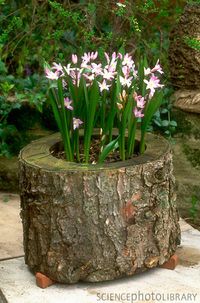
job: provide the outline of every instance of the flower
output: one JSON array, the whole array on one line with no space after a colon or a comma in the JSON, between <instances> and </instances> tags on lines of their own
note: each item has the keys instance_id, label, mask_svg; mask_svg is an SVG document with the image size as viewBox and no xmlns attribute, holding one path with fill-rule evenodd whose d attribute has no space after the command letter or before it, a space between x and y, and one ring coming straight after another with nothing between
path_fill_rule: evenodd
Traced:
<instances>
[{"instance_id":1,"label":"flower","mask_svg":"<svg viewBox=\"0 0 200 303\"><path fill-rule=\"evenodd\" d=\"M100 90L101 93L103 90L109 90L109 87L112 85L108 85L104 79L102 83L98 82Z\"/></svg>"},{"instance_id":2,"label":"flower","mask_svg":"<svg viewBox=\"0 0 200 303\"><path fill-rule=\"evenodd\" d=\"M140 96L142 95L137 95L136 91L135 93L134 91L133 97L135 100L137 104L137 107L142 108L140 109L144 108L145 104L145 100L144 97Z\"/></svg>"},{"instance_id":3,"label":"flower","mask_svg":"<svg viewBox=\"0 0 200 303\"><path fill-rule=\"evenodd\" d=\"M119 93L119 98L121 102L122 102L127 99L128 96L125 90L123 90L122 93Z\"/></svg>"},{"instance_id":4,"label":"flower","mask_svg":"<svg viewBox=\"0 0 200 303\"><path fill-rule=\"evenodd\" d=\"M68 74L66 75L69 75L71 70L72 70L70 62L68 65L63 67L64 71Z\"/></svg>"},{"instance_id":5,"label":"flower","mask_svg":"<svg viewBox=\"0 0 200 303\"><path fill-rule=\"evenodd\" d=\"M80 125L83 124L83 120L82 122L79 118L73 118L73 128L74 130L78 128L79 128Z\"/></svg>"},{"instance_id":6,"label":"flower","mask_svg":"<svg viewBox=\"0 0 200 303\"><path fill-rule=\"evenodd\" d=\"M115 72L109 71L105 68L104 69L102 73L103 78L107 80L112 80L114 78L115 74Z\"/></svg>"},{"instance_id":7,"label":"flower","mask_svg":"<svg viewBox=\"0 0 200 303\"><path fill-rule=\"evenodd\" d=\"M51 80L57 80L59 77L59 72L57 71L53 72L48 68L45 69L46 78L50 79Z\"/></svg>"},{"instance_id":8,"label":"flower","mask_svg":"<svg viewBox=\"0 0 200 303\"><path fill-rule=\"evenodd\" d=\"M97 75L100 75L102 72L102 64L100 63L101 64L91 63L91 72Z\"/></svg>"},{"instance_id":9,"label":"flower","mask_svg":"<svg viewBox=\"0 0 200 303\"><path fill-rule=\"evenodd\" d=\"M164 86L164 85L159 84L160 80L160 79L153 74L148 82L147 78L146 80L145 78L144 81L147 85L146 89L150 89L150 98L152 98L155 92L156 87L157 88L160 88Z\"/></svg>"},{"instance_id":10,"label":"flower","mask_svg":"<svg viewBox=\"0 0 200 303\"><path fill-rule=\"evenodd\" d=\"M51 95L51 100L57 122L61 132L62 137L65 142L64 147L67 161L81 161L90 162L91 145L93 129L97 128L101 129L101 133L100 137L101 143L99 155L100 163L103 155L103 158L116 148L121 160L125 160L132 156L134 150L135 136L135 131L137 128L137 123L141 123L141 119L145 116L149 122L161 104L161 93L155 95L154 100L150 101L156 90L164 87L160 82L160 76L163 72L158 60L153 68L145 67L143 73L138 72L134 61L131 55L127 53L123 54L114 52L110 54L106 53L103 61L99 60L97 51L85 52L80 60L75 53L71 55L71 61L65 66L54 62L51 68L45 68L46 77L53 81L50 87ZM145 134L147 130L147 123L144 123L140 129L141 133L140 150L142 154L145 150ZM80 149L79 135L77 137L77 131L83 123L84 134L84 150ZM118 130L120 137L112 138L112 133L115 126ZM63 120L67 112L67 121ZM139 72L142 66L138 66ZM65 107L61 106L63 101ZM125 142L126 137L128 144Z\"/></svg>"},{"instance_id":11,"label":"flower","mask_svg":"<svg viewBox=\"0 0 200 303\"><path fill-rule=\"evenodd\" d=\"M128 52L127 55L126 53L123 59L122 64L122 65L126 65L130 68L133 67L134 63L133 59L132 61L132 56L129 56Z\"/></svg>"},{"instance_id":12,"label":"flower","mask_svg":"<svg viewBox=\"0 0 200 303\"><path fill-rule=\"evenodd\" d=\"M153 73L157 71L158 72L161 74L163 74L163 71L159 63L159 59L158 59L155 66L154 67L151 71L151 73Z\"/></svg>"},{"instance_id":13,"label":"flower","mask_svg":"<svg viewBox=\"0 0 200 303\"><path fill-rule=\"evenodd\" d=\"M125 8L127 6L124 4L119 2L115 4L117 5L117 6Z\"/></svg>"},{"instance_id":14,"label":"flower","mask_svg":"<svg viewBox=\"0 0 200 303\"><path fill-rule=\"evenodd\" d=\"M64 99L64 104L67 109L72 110L73 110L73 107L71 106L72 100L71 100L67 97L65 98Z\"/></svg>"},{"instance_id":15,"label":"flower","mask_svg":"<svg viewBox=\"0 0 200 303\"><path fill-rule=\"evenodd\" d=\"M156 63L156 64L153 69L147 68L144 67L144 72L145 76L149 75L150 74L154 74L152 73L159 72L161 74L163 74L163 71L159 63L159 58Z\"/></svg>"},{"instance_id":16,"label":"flower","mask_svg":"<svg viewBox=\"0 0 200 303\"><path fill-rule=\"evenodd\" d=\"M60 63L58 64L54 62L53 61L53 65L52 70L54 70L62 75L63 75L63 68L61 64Z\"/></svg>"},{"instance_id":17,"label":"flower","mask_svg":"<svg viewBox=\"0 0 200 303\"><path fill-rule=\"evenodd\" d=\"M133 77L125 78L121 76L119 77L121 85L123 86L127 86L129 88L131 86Z\"/></svg>"},{"instance_id":18,"label":"flower","mask_svg":"<svg viewBox=\"0 0 200 303\"><path fill-rule=\"evenodd\" d=\"M127 66L123 66L122 69L122 71L126 79L129 75L130 73L130 68Z\"/></svg>"},{"instance_id":19,"label":"flower","mask_svg":"<svg viewBox=\"0 0 200 303\"><path fill-rule=\"evenodd\" d=\"M139 110L136 108L135 107L133 111L136 118L141 118L145 115L142 113L142 110Z\"/></svg>"},{"instance_id":20,"label":"flower","mask_svg":"<svg viewBox=\"0 0 200 303\"><path fill-rule=\"evenodd\" d=\"M72 54L72 60L73 64L77 64L78 60L78 58L76 54Z\"/></svg>"}]
</instances>

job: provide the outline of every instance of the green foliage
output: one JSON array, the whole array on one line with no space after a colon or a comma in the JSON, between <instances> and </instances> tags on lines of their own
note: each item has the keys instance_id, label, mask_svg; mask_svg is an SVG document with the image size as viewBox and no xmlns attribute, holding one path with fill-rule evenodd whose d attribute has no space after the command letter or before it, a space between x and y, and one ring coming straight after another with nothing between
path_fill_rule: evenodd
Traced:
<instances>
[{"instance_id":1,"label":"green foliage","mask_svg":"<svg viewBox=\"0 0 200 303\"><path fill-rule=\"evenodd\" d=\"M177 126L177 122L173 119L171 117L172 104L170 100L171 95L173 94L173 90L166 87L163 91L163 94L162 103L159 109L156 111L148 128L150 132L151 131L158 131L163 135L170 139L171 139L173 135L176 131Z\"/></svg>"},{"instance_id":2,"label":"green foliage","mask_svg":"<svg viewBox=\"0 0 200 303\"><path fill-rule=\"evenodd\" d=\"M122 44L138 58L145 52L150 58L157 57L166 63L165 55L168 47L168 32L180 13L185 1L176 0L172 3L168 0L156 2L151 0L141 1L137 0L125 1L123 6L118 6L117 2L107 1L69 1L56 1L50 0L42 2L40 5L34 0L28 1L19 1L15 0L10 3L1 1L2 6L0 16L0 54L1 58L7 65L10 72L14 72L21 76L23 76L27 67L30 69L32 74L36 72L41 71L44 61L53 61L53 57L62 60L66 60L72 52L81 53L87 50L90 51L101 47L102 54L106 50L119 49Z\"/></svg>"},{"instance_id":3,"label":"green foliage","mask_svg":"<svg viewBox=\"0 0 200 303\"><path fill-rule=\"evenodd\" d=\"M84 0L74 1L47 0L40 2L34 0L26 1L13 0L9 1L0 0L0 82L1 89L4 93L2 102L6 103L10 100L14 100L19 104L26 102L41 112L46 98L46 81L40 76L43 72L44 61L53 62L56 57L64 64L74 52L81 54L86 51L91 51L98 49L100 55L103 56L104 51L110 51L124 46L134 56L136 63L145 53L151 65L155 62L155 58L159 57L166 74L168 76L168 66L167 55L169 43L168 33L178 18L187 0L169 0L159 1L147 0L143 1L137 0L125 1L123 6L118 6L117 2L105 0L93 1ZM163 112L158 111L153 118L152 127L163 131L170 136L175 126L175 121L169 121L170 111L168 107L169 101L163 104ZM190 39L190 46L196 49L199 47L197 42ZM5 129L7 119L3 120ZM199 0L189 2L199 3ZM9 133L14 132L10 127ZM168 111L164 113L165 107Z\"/></svg>"},{"instance_id":4,"label":"green foliage","mask_svg":"<svg viewBox=\"0 0 200 303\"><path fill-rule=\"evenodd\" d=\"M184 40L185 43L190 47L198 51L200 51L200 40L199 40L195 38L189 37L185 37Z\"/></svg>"},{"instance_id":5,"label":"green foliage","mask_svg":"<svg viewBox=\"0 0 200 303\"><path fill-rule=\"evenodd\" d=\"M35 112L41 112L43 103L46 99L47 81L37 75L31 75L25 78L16 78L13 76L8 74L8 71L4 63L0 59L0 155L3 156L10 157L14 154L18 153L22 143L21 135L19 131L29 128L34 122L34 119L36 115ZM29 111L25 110L24 104L29 103ZM32 107L32 112L30 115L30 110Z\"/></svg>"},{"instance_id":6,"label":"green foliage","mask_svg":"<svg viewBox=\"0 0 200 303\"><path fill-rule=\"evenodd\" d=\"M191 207L189 208L189 212L193 220L195 220L197 218L198 212L198 205L200 202L196 196L194 194L191 199Z\"/></svg>"}]
</instances>

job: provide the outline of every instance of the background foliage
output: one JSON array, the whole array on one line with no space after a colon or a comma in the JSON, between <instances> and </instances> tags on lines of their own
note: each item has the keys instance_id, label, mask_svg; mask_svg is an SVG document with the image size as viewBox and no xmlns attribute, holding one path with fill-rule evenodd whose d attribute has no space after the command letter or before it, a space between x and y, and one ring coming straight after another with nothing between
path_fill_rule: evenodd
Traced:
<instances>
[{"instance_id":1,"label":"background foliage","mask_svg":"<svg viewBox=\"0 0 200 303\"><path fill-rule=\"evenodd\" d=\"M21 129L29 128L33 114L33 107L38 113L43 111L42 118L48 126L51 122L51 115L46 104L44 109L44 103L46 99L46 81L43 76L43 68L44 62L53 62L55 58L64 63L70 58L72 53L81 54L85 51L92 51L97 50L101 55L105 51L117 50L123 45L127 51L131 53L137 61L140 56L146 55L150 64L154 64L159 57L166 75L166 83L170 85L169 78L167 54L169 43L169 32L176 22L186 2L182 0L143 0L133 0L127 1L119 0L118 4L113 0L85 1L87 0L73 1L33 0L29 1L23 0L0 0L0 91L1 95L0 116L0 155L8 155L14 153L10 144L12 140L7 138L21 137ZM166 89L162 110L156 113L151 128L158 129L170 136L176 126L176 122L170 120L170 107L169 98L171 90ZM17 123L13 115L9 118L13 110L19 109L25 101L30 107L30 114ZM22 147L23 143L17 145Z\"/></svg>"}]
</instances>

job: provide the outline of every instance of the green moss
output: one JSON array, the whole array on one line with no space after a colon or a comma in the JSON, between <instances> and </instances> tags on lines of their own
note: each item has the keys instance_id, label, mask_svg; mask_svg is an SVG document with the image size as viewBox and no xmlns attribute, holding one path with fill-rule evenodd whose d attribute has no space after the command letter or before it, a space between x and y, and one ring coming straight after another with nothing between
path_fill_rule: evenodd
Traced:
<instances>
[{"instance_id":1,"label":"green moss","mask_svg":"<svg viewBox=\"0 0 200 303\"><path fill-rule=\"evenodd\" d=\"M196 168L199 167L200 169L200 149L198 148L192 148L186 144L184 144L183 149L184 152L189 162L190 161L192 165L192 166Z\"/></svg>"},{"instance_id":2,"label":"green moss","mask_svg":"<svg viewBox=\"0 0 200 303\"><path fill-rule=\"evenodd\" d=\"M196 139L200 139L200 115L198 114L185 112L174 108L171 117L171 118L177 122L177 126L176 131L177 134L181 134L184 137L191 136L195 138Z\"/></svg>"}]
</instances>

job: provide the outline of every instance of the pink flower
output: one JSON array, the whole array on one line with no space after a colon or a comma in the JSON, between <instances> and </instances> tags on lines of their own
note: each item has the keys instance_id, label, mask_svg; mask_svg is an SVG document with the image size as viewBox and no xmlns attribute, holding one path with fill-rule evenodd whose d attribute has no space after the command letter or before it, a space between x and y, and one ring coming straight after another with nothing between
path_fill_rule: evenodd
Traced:
<instances>
[{"instance_id":1,"label":"pink flower","mask_svg":"<svg viewBox=\"0 0 200 303\"><path fill-rule=\"evenodd\" d=\"M70 74L70 75L72 79L73 84L77 86L78 87L79 87L80 81L82 70L78 69L71 69Z\"/></svg>"},{"instance_id":2,"label":"pink flower","mask_svg":"<svg viewBox=\"0 0 200 303\"><path fill-rule=\"evenodd\" d=\"M91 60L96 60L97 56L98 58L98 54L97 50L94 54L94 52L91 52L90 57Z\"/></svg>"},{"instance_id":3,"label":"pink flower","mask_svg":"<svg viewBox=\"0 0 200 303\"><path fill-rule=\"evenodd\" d=\"M158 72L161 74L163 74L163 72L162 68L159 63L159 59L158 59L155 66L154 67L151 71L151 73L153 73L157 71Z\"/></svg>"},{"instance_id":4,"label":"pink flower","mask_svg":"<svg viewBox=\"0 0 200 303\"><path fill-rule=\"evenodd\" d=\"M67 97L65 98L64 99L64 104L67 109L72 110L73 110L73 107L71 106L72 100L71 100Z\"/></svg>"},{"instance_id":5,"label":"pink flower","mask_svg":"<svg viewBox=\"0 0 200 303\"><path fill-rule=\"evenodd\" d=\"M149 75L150 74L154 74L152 73L159 72L161 74L163 74L163 72L162 68L159 63L159 58L156 63L156 64L153 69L147 68L144 67L144 72L145 76Z\"/></svg>"},{"instance_id":6,"label":"pink flower","mask_svg":"<svg viewBox=\"0 0 200 303\"><path fill-rule=\"evenodd\" d=\"M84 53L84 55L82 57L83 62L86 64L90 62L90 53Z\"/></svg>"},{"instance_id":7,"label":"pink flower","mask_svg":"<svg viewBox=\"0 0 200 303\"><path fill-rule=\"evenodd\" d=\"M130 73L130 68L129 70L128 66L123 66L122 69L122 71L126 79L128 77Z\"/></svg>"},{"instance_id":8,"label":"pink flower","mask_svg":"<svg viewBox=\"0 0 200 303\"><path fill-rule=\"evenodd\" d=\"M57 80L59 77L59 72L57 71L53 72L48 68L45 69L46 78L50 79L51 80Z\"/></svg>"},{"instance_id":9,"label":"pink flower","mask_svg":"<svg viewBox=\"0 0 200 303\"><path fill-rule=\"evenodd\" d=\"M140 118L144 117L144 113L143 115L142 110L138 110L137 108L134 108L134 111L133 111L136 118Z\"/></svg>"},{"instance_id":10,"label":"pink flower","mask_svg":"<svg viewBox=\"0 0 200 303\"><path fill-rule=\"evenodd\" d=\"M78 60L78 58L76 54L72 54L72 60L73 64L77 64Z\"/></svg>"},{"instance_id":11,"label":"pink flower","mask_svg":"<svg viewBox=\"0 0 200 303\"><path fill-rule=\"evenodd\" d=\"M83 120L82 122L81 120L77 118L73 118L73 128L74 130L78 128L79 128L80 125L83 124Z\"/></svg>"},{"instance_id":12,"label":"pink flower","mask_svg":"<svg viewBox=\"0 0 200 303\"><path fill-rule=\"evenodd\" d=\"M108 80L112 80L114 77L116 73L112 71L110 71L105 68L104 69L102 73L104 79Z\"/></svg>"},{"instance_id":13,"label":"pink flower","mask_svg":"<svg viewBox=\"0 0 200 303\"><path fill-rule=\"evenodd\" d=\"M137 95L136 91L133 95L133 97L135 100L137 104L137 108L138 107L142 109L144 108L145 104L144 96L143 98L141 95Z\"/></svg>"},{"instance_id":14,"label":"pink flower","mask_svg":"<svg viewBox=\"0 0 200 303\"><path fill-rule=\"evenodd\" d=\"M85 53L84 54L82 57L83 63L87 64L88 63L92 60L94 60L98 57L98 53L97 50L94 54L94 52L89 53L91 52Z\"/></svg>"},{"instance_id":15,"label":"pink flower","mask_svg":"<svg viewBox=\"0 0 200 303\"><path fill-rule=\"evenodd\" d=\"M102 72L102 64L100 63L101 64L91 63L91 68L92 66L91 72L97 75L100 75Z\"/></svg>"},{"instance_id":16,"label":"pink flower","mask_svg":"<svg viewBox=\"0 0 200 303\"><path fill-rule=\"evenodd\" d=\"M120 82L123 87L127 86L129 88L131 86L133 77L125 78L121 76L119 77L120 81Z\"/></svg>"},{"instance_id":17,"label":"pink flower","mask_svg":"<svg viewBox=\"0 0 200 303\"><path fill-rule=\"evenodd\" d=\"M149 68L145 68L144 66L144 75L146 76L150 74L151 73L151 69Z\"/></svg>"},{"instance_id":18,"label":"pink flower","mask_svg":"<svg viewBox=\"0 0 200 303\"><path fill-rule=\"evenodd\" d=\"M69 75L71 70L72 70L70 62L68 65L63 67L64 71L68 74L66 75Z\"/></svg>"},{"instance_id":19,"label":"pink flower","mask_svg":"<svg viewBox=\"0 0 200 303\"><path fill-rule=\"evenodd\" d=\"M84 76L90 83L91 81L91 85L95 77L95 75L93 74L87 75L89 74L84 74Z\"/></svg>"},{"instance_id":20,"label":"pink flower","mask_svg":"<svg viewBox=\"0 0 200 303\"><path fill-rule=\"evenodd\" d=\"M101 93L103 90L107 90L108 91L110 86L112 85L108 85L104 79L102 83L98 82L100 90Z\"/></svg>"},{"instance_id":21,"label":"pink flower","mask_svg":"<svg viewBox=\"0 0 200 303\"><path fill-rule=\"evenodd\" d=\"M121 61L123 57L124 56L120 53L118 53L118 57Z\"/></svg>"},{"instance_id":22,"label":"pink flower","mask_svg":"<svg viewBox=\"0 0 200 303\"><path fill-rule=\"evenodd\" d=\"M134 61L132 60L132 56L129 56L128 52L127 55L126 53L123 59L122 64L122 65L126 65L130 68L134 65Z\"/></svg>"},{"instance_id":23,"label":"pink flower","mask_svg":"<svg viewBox=\"0 0 200 303\"><path fill-rule=\"evenodd\" d=\"M145 79L144 80L144 81L147 85L147 87L145 88L150 89L150 93L149 97L152 98L155 92L156 87L157 88L160 88L164 86L164 85L159 84L160 80L159 78L154 75L152 75L149 81Z\"/></svg>"},{"instance_id":24,"label":"pink flower","mask_svg":"<svg viewBox=\"0 0 200 303\"><path fill-rule=\"evenodd\" d=\"M52 70L54 70L59 73L63 75L63 68L61 64L60 63L58 64L54 62L53 63Z\"/></svg>"},{"instance_id":25,"label":"pink flower","mask_svg":"<svg viewBox=\"0 0 200 303\"><path fill-rule=\"evenodd\" d=\"M105 52L104 54L108 64L109 64L110 60L109 55Z\"/></svg>"}]
</instances>

